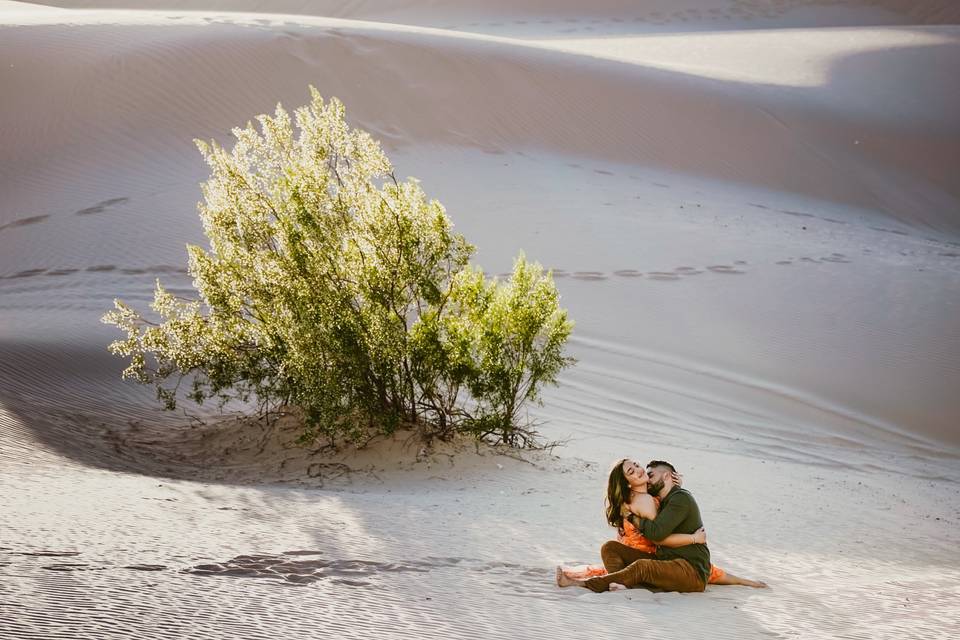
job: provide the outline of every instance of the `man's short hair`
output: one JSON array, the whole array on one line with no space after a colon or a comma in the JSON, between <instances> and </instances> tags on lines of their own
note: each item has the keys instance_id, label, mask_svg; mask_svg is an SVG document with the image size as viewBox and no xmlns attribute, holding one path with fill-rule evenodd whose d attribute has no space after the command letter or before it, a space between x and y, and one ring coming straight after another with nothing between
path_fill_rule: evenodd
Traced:
<instances>
[{"instance_id":1,"label":"man's short hair","mask_svg":"<svg viewBox=\"0 0 960 640\"><path fill-rule=\"evenodd\" d=\"M664 467L669 468L672 472L676 472L676 470L672 464L668 462L660 460L653 460L648 463L647 468L656 467Z\"/></svg>"}]
</instances>

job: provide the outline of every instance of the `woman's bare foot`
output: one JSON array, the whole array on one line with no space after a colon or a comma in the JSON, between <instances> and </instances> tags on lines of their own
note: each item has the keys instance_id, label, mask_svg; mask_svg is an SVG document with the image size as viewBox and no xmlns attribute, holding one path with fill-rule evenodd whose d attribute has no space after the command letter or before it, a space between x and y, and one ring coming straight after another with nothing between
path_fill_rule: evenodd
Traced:
<instances>
[{"instance_id":1,"label":"woman's bare foot","mask_svg":"<svg viewBox=\"0 0 960 640\"><path fill-rule=\"evenodd\" d=\"M724 572L713 584L724 585L735 585L746 586L754 588L768 588L768 586L765 582L752 580L737 576L728 572Z\"/></svg>"},{"instance_id":2,"label":"woman's bare foot","mask_svg":"<svg viewBox=\"0 0 960 640\"><path fill-rule=\"evenodd\" d=\"M629 588L624 585L619 583L610 583L609 587L608 588L610 592L625 590Z\"/></svg>"},{"instance_id":3,"label":"woman's bare foot","mask_svg":"<svg viewBox=\"0 0 960 640\"><path fill-rule=\"evenodd\" d=\"M582 581L572 579L567 576L562 566L558 566L556 569L556 583L558 587L582 586Z\"/></svg>"}]
</instances>

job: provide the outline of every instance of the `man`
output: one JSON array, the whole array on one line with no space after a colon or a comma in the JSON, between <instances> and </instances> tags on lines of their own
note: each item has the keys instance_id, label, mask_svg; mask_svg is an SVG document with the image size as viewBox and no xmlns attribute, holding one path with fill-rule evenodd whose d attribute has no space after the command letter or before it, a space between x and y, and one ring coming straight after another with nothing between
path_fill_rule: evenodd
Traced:
<instances>
[{"instance_id":1,"label":"man","mask_svg":"<svg viewBox=\"0 0 960 640\"><path fill-rule=\"evenodd\" d=\"M609 569L624 568L586 580L558 579L559 586L583 586L599 593L612 588L648 587L664 591L701 592L705 590L710 571L710 554L706 544L691 544L686 546L673 548L659 547L655 554L645 553L620 545L605 545L604 563ZM649 513L642 517L631 513L625 517L647 538L658 543L673 533L693 534L703 526L698 506L690 492L676 485L674 465L664 461L654 460L647 465L647 473L649 478L648 491L660 499L660 510L656 515ZM630 557L617 558L607 557L611 549L621 549Z\"/></svg>"}]
</instances>

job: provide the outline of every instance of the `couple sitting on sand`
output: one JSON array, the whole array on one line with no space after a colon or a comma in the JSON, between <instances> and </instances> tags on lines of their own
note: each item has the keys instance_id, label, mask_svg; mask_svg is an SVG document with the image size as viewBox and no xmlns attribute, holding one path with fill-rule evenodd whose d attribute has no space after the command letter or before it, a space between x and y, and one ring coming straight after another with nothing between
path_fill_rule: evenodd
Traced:
<instances>
[{"instance_id":1,"label":"couple sitting on sand","mask_svg":"<svg viewBox=\"0 0 960 640\"><path fill-rule=\"evenodd\" d=\"M767 587L765 583L737 577L711 564L710 555L698 506L690 492L681 488L679 475L671 463L655 460L650 462L645 470L634 460L624 459L616 463L609 475L606 504L607 522L618 530L618 540L605 542L601 549L602 566L589 566L583 569L557 567L556 580L559 587L578 586L599 592L641 587L662 591L703 592L707 584L742 585L760 588Z\"/></svg>"}]
</instances>

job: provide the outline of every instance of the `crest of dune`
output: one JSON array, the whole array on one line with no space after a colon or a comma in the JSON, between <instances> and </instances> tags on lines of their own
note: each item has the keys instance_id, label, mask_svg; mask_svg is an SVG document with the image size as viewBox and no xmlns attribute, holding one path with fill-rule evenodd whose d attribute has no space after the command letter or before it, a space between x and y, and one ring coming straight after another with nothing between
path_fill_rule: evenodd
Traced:
<instances>
[{"instance_id":1,"label":"crest of dune","mask_svg":"<svg viewBox=\"0 0 960 640\"><path fill-rule=\"evenodd\" d=\"M960 4L944 1L860 0L422 1L0 1L0 509L5 516L0 545L0 637L369 637L540 637L568 634L605 637L631 630L668 636L948 638L956 617L960 356ZM505 274L519 251L550 268L575 329L570 353L579 361L531 414L546 440L564 443L548 452L522 452L455 442L425 446L399 434L359 450L296 446L295 415L270 424L247 417L249 407L183 406L163 413L150 390L120 380L124 362L105 351L117 333L98 320L116 297L145 308L158 278L175 295L194 296L184 246L206 242L196 205L208 173L193 138L231 143L230 130L281 104L291 109L309 100L308 85L345 103L349 122L379 139L401 178L413 175L478 249L475 261L490 274ZM773 590L710 586L704 594L587 594L553 587L552 565L597 562L600 545L614 535L602 518L608 462L624 458L672 460L701 507L713 561L733 573L768 581Z\"/></svg>"}]
</instances>

